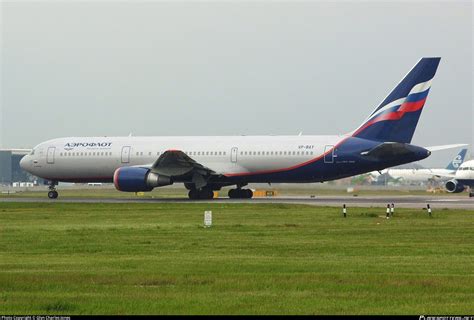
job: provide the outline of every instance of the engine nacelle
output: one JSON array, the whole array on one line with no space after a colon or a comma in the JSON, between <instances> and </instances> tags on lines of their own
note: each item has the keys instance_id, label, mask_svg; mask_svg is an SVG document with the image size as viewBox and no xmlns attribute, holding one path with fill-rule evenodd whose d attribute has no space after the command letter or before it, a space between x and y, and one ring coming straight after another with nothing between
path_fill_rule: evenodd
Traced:
<instances>
[{"instance_id":1,"label":"engine nacelle","mask_svg":"<svg viewBox=\"0 0 474 320\"><path fill-rule=\"evenodd\" d=\"M446 182L445 187L448 192L453 193L459 193L465 190L465 186L459 183L456 179L449 180L451 181Z\"/></svg>"},{"instance_id":2,"label":"engine nacelle","mask_svg":"<svg viewBox=\"0 0 474 320\"><path fill-rule=\"evenodd\" d=\"M151 191L153 188L162 186L171 185L172 183L170 178L166 176L161 176L155 173L151 172L149 168L133 167L121 167L116 170L114 174L113 181L115 186L117 190L127 192L136 192Z\"/></svg>"}]
</instances>

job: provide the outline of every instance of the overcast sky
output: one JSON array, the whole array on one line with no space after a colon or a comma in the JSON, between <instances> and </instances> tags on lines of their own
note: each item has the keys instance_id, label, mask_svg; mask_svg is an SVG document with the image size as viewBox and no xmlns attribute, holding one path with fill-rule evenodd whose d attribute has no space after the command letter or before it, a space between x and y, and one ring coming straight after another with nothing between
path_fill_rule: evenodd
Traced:
<instances>
[{"instance_id":1,"label":"overcast sky","mask_svg":"<svg viewBox=\"0 0 474 320\"><path fill-rule=\"evenodd\" d=\"M474 141L472 92L473 88L472 5L471 1L423 2L243 2L118 2L36 1L36 2L1 2L1 61L0 142L5 147L32 147L44 140L65 136L117 135L205 135L299 134L336 134L349 132L357 127L422 56L441 56L442 60L412 143L424 146ZM436 154L422 164L443 165L457 150Z\"/></svg>"}]
</instances>

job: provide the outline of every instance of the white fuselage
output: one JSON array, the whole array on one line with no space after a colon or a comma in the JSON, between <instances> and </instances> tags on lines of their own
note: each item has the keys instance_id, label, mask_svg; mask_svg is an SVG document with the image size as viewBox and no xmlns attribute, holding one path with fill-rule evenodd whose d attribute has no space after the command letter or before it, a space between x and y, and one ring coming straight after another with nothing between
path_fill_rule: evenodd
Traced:
<instances>
[{"instance_id":1,"label":"white fuselage","mask_svg":"<svg viewBox=\"0 0 474 320\"><path fill-rule=\"evenodd\" d=\"M208 137L73 137L56 139L44 142L34 148L31 154L22 159L22 166L34 175L50 180L65 181L86 181L90 182L111 179L117 168L128 166L151 166L163 152L170 150L180 150L202 165L211 169L218 174L228 175L280 169L298 165L322 155L342 140L346 136L240 136L230 137L226 136Z\"/></svg>"},{"instance_id":2,"label":"white fuselage","mask_svg":"<svg viewBox=\"0 0 474 320\"><path fill-rule=\"evenodd\" d=\"M474 160L470 160L463 163L462 163L456 172L454 178L458 180L470 180L474 181Z\"/></svg>"},{"instance_id":3,"label":"white fuselage","mask_svg":"<svg viewBox=\"0 0 474 320\"><path fill-rule=\"evenodd\" d=\"M395 179L400 179L407 182L425 182L429 180L447 180L451 178L455 174L455 170L441 169L426 169L387 169L381 172L386 173L390 176Z\"/></svg>"}]
</instances>

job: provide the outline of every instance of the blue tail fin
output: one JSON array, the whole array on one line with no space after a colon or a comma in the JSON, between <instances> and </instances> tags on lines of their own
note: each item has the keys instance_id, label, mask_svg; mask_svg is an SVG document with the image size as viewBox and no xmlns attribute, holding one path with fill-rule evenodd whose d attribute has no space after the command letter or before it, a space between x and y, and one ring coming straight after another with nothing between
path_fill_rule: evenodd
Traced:
<instances>
[{"instance_id":1,"label":"blue tail fin","mask_svg":"<svg viewBox=\"0 0 474 320\"><path fill-rule=\"evenodd\" d=\"M391 142L410 143L427 97L431 86L431 82L435 74L441 58L437 57L431 58L422 58L392 91L374 111L362 125L352 133L352 136L372 140L386 142Z\"/></svg>"},{"instance_id":2,"label":"blue tail fin","mask_svg":"<svg viewBox=\"0 0 474 320\"><path fill-rule=\"evenodd\" d=\"M456 170L457 170L460 165L464 162L465 154L466 156L467 149L462 149L457 155L448 165L446 168L446 169L455 171Z\"/></svg>"}]
</instances>

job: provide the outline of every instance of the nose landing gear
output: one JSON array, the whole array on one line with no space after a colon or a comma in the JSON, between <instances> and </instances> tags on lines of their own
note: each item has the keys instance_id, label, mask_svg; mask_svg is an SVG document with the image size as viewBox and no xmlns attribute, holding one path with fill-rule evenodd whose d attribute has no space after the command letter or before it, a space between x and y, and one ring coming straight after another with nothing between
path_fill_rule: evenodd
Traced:
<instances>
[{"instance_id":1,"label":"nose landing gear","mask_svg":"<svg viewBox=\"0 0 474 320\"><path fill-rule=\"evenodd\" d=\"M48 196L49 199L57 199L59 195L56 189L56 185L59 184L55 181L51 181L48 188L49 189Z\"/></svg>"}]
</instances>

